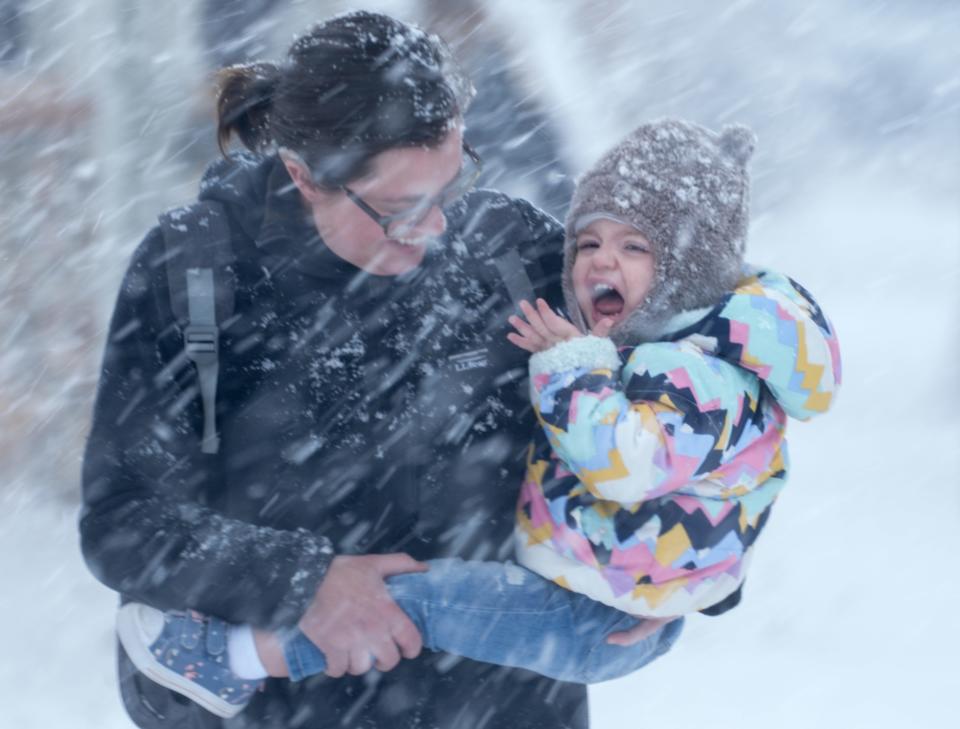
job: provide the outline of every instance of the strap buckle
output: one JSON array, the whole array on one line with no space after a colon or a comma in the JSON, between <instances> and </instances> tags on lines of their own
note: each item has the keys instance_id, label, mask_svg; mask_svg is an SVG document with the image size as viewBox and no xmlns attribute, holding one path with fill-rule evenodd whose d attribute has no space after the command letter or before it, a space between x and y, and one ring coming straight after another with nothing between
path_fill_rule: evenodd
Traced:
<instances>
[{"instance_id":1,"label":"strap buckle","mask_svg":"<svg viewBox=\"0 0 960 729\"><path fill-rule=\"evenodd\" d=\"M190 360L199 364L213 363L217 360L219 348L219 328L215 325L203 325L191 324L184 329L185 352Z\"/></svg>"}]
</instances>

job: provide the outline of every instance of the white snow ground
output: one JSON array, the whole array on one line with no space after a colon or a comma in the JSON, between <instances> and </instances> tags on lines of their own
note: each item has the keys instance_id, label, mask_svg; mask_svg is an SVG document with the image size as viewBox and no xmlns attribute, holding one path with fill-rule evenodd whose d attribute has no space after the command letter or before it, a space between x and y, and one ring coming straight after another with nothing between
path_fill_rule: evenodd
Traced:
<instances>
[{"instance_id":1,"label":"white snow ground","mask_svg":"<svg viewBox=\"0 0 960 729\"><path fill-rule=\"evenodd\" d=\"M954 703L960 689L960 582L955 561L960 552L960 431L956 339L960 297L960 213L950 200L918 199L903 188L885 188L859 180L845 180L783 213L759 219L753 229L753 260L784 268L817 294L839 329L844 358L844 388L834 411L812 423L792 426L793 470L790 483L761 542L742 606L723 618L695 618L672 653L633 676L591 689L594 729L645 727L736 729L796 728L945 729L957 726ZM0 570L6 587L0 597L4 656L0 661L1 725L21 729L130 729L114 691L111 624L115 598L86 572L78 553L74 510L24 486L3 495L0 504Z\"/></svg>"}]
</instances>

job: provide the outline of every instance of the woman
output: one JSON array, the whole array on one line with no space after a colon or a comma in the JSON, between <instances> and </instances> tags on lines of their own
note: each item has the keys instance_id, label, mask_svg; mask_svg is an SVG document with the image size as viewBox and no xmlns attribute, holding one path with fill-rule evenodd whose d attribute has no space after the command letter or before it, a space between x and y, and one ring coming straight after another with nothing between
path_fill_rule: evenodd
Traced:
<instances>
[{"instance_id":1,"label":"woman","mask_svg":"<svg viewBox=\"0 0 960 729\"><path fill-rule=\"evenodd\" d=\"M284 65L261 64L225 72L219 102L219 139L237 135L253 154L232 156L207 170L197 204L166 214L135 252L115 306L84 465L83 551L93 574L126 597L164 609L190 607L239 623L274 629L298 627L325 653L328 676L363 675L374 665L386 673L338 681L270 682L243 716L254 726L345 726L439 726L586 727L585 690L520 672L419 654L420 636L385 591L384 576L423 569L417 560L440 557L505 558L510 553L514 503L530 423L522 385L526 357L505 339L513 297L532 280L535 294L558 302L562 232L554 221L523 202L484 192L462 198L480 161L463 145L460 124L469 96L437 39L382 15L360 12L331 18L295 42ZM127 708L139 726L218 726L217 720L143 680L125 665L121 678ZM172 276L173 263L204 255L218 236L229 240L212 267L214 286ZM174 314L183 298L188 316Z\"/></svg>"}]
</instances>

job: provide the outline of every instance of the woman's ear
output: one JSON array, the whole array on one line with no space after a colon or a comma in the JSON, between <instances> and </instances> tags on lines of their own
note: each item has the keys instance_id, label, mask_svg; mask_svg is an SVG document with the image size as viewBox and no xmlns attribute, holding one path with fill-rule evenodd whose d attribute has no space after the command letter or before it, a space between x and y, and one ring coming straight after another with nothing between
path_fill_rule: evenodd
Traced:
<instances>
[{"instance_id":1,"label":"woman's ear","mask_svg":"<svg viewBox=\"0 0 960 729\"><path fill-rule=\"evenodd\" d=\"M278 154L293 182L303 197L309 202L316 202L323 193L319 187L314 181L312 175L304 161L295 153L282 148Z\"/></svg>"}]
</instances>

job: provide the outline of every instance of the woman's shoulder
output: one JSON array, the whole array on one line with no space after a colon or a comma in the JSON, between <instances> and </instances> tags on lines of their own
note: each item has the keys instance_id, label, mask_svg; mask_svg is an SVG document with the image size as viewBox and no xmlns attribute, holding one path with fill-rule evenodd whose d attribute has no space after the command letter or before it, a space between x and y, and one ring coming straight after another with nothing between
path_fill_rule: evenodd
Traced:
<instances>
[{"instance_id":1,"label":"woman's shoulder","mask_svg":"<svg viewBox=\"0 0 960 729\"><path fill-rule=\"evenodd\" d=\"M125 272L121 283L120 292L121 297L138 298L142 296L149 290L155 287L157 283L163 282L163 268L162 263L166 260L165 243L162 229L159 222L151 227L130 254Z\"/></svg>"},{"instance_id":2,"label":"woman's shoulder","mask_svg":"<svg viewBox=\"0 0 960 729\"><path fill-rule=\"evenodd\" d=\"M563 229L558 221L526 200L509 196L499 191L488 189L479 189L469 193L446 211L448 231L464 240L466 244L494 253L498 248L513 242L550 237L562 239Z\"/></svg>"}]
</instances>

